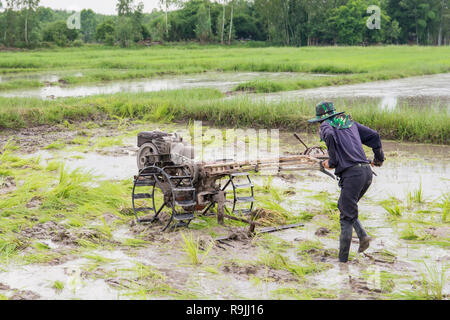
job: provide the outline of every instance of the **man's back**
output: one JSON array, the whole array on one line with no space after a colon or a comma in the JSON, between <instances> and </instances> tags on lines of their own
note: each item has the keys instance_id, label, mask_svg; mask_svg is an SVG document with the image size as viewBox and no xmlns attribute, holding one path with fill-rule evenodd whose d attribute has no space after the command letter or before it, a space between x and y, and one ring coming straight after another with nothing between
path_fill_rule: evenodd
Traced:
<instances>
[{"instance_id":1,"label":"man's back","mask_svg":"<svg viewBox=\"0 0 450 320\"><path fill-rule=\"evenodd\" d=\"M329 165L331 168L335 168L335 174L338 175L342 174L346 169L360 163L369 163L362 146L364 144L372 148L374 152L375 158L380 160L384 159L381 149L381 142L377 132L354 121L352 123L348 128L340 128L334 127L327 121L323 121L320 127L320 132L321 138L327 145L329 156Z\"/></svg>"}]
</instances>

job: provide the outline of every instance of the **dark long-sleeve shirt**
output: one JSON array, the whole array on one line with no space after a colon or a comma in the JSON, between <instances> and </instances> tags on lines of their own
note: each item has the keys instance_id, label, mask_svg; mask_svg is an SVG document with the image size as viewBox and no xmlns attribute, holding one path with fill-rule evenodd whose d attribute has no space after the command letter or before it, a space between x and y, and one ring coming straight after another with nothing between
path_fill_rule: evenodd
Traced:
<instances>
[{"instance_id":1,"label":"dark long-sleeve shirt","mask_svg":"<svg viewBox=\"0 0 450 320\"><path fill-rule=\"evenodd\" d=\"M340 176L344 170L359 163L369 163L363 149L362 144L363 144L373 149L374 154L374 158L379 161L384 161L384 155L382 150L382 146L379 134L375 131L354 121L354 123L350 128L342 129L338 129L333 127L325 121L320 125L320 136L327 146L329 157L328 161L330 168L335 168L335 174Z\"/></svg>"}]
</instances>

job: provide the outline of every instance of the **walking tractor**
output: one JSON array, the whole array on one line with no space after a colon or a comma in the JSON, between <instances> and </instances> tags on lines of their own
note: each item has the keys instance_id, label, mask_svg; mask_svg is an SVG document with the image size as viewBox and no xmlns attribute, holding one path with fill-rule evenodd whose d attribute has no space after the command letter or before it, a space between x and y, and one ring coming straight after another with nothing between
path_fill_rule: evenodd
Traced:
<instances>
[{"instance_id":1,"label":"walking tractor","mask_svg":"<svg viewBox=\"0 0 450 320\"><path fill-rule=\"evenodd\" d=\"M246 222L250 225L249 231L253 232L257 224L255 220L257 211L253 210L255 199L254 186L249 174L264 169L274 169L278 171L299 170L319 170L333 176L321 166L321 162L329 156L319 147L307 148L302 154L250 161L239 161L227 160L204 162L194 160L193 146L185 142L182 137L176 133L168 133L157 131L150 131L138 133L138 143L137 164L139 171L138 175L134 177L134 183L132 193L132 205L138 223L152 223L157 221L162 223L163 231L181 227L187 227L197 215L217 215L218 223L223 224L225 218Z\"/></svg>"}]
</instances>

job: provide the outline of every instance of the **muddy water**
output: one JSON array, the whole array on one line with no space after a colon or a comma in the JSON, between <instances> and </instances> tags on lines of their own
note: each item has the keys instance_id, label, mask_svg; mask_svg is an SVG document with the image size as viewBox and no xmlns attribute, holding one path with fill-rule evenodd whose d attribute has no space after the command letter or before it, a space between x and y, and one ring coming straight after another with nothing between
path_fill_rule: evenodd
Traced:
<instances>
[{"instance_id":1,"label":"muddy water","mask_svg":"<svg viewBox=\"0 0 450 320\"><path fill-rule=\"evenodd\" d=\"M278 72L239 72L235 73L225 72L207 72L207 73L188 75L170 76L140 80L124 81L117 81L92 85L72 86L49 86L37 89L21 90L15 90L0 93L0 96L9 97L29 97L40 98L77 97L101 94L146 92L166 90L198 88L200 87L209 88L215 88L224 91L228 91L238 84L249 80L262 79L278 80L296 77L298 78L309 79L316 77L328 76L330 75L300 73Z\"/></svg>"},{"instance_id":2,"label":"muddy water","mask_svg":"<svg viewBox=\"0 0 450 320\"><path fill-rule=\"evenodd\" d=\"M389 110L394 109L397 105L404 104L415 106L434 106L450 108L450 73L427 76L415 77L394 80L380 81L358 84L316 88L311 89L252 95L251 98L269 101L283 101L303 99L344 99L348 105L357 105L367 100L376 102L381 108Z\"/></svg>"},{"instance_id":3,"label":"muddy water","mask_svg":"<svg viewBox=\"0 0 450 320\"><path fill-rule=\"evenodd\" d=\"M0 83L4 83L13 81L22 80L36 80L42 82L49 83L53 83L57 82L61 79L62 75L62 73L61 73L55 72L57 73L36 73L38 74L30 73L21 74L7 75L0 75ZM71 73L66 74L66 75L70 75L76 77L81 77L84 75L80 72L75 72Z\"/></svg>"},{"instance_id":4,"label":"muddy water","mask_svg":"<svg viewBox=\"0 0 450 320\"><path fill-rule=\"evenodd\" d=\"M383 143L387 159L383 167L374 169L377 174L367 194L360 202L360 213L363 224L374 239L368 253L374 256L377 251L386 250L395 254L397 260L394 264L374 262L368 257L358 254L346 268L340 267L333 258L327 258L332 267L323 272L308 277L307 286L325 288L335 293L339 299L372 297L370 292L358 293L359 281L369 274L379 274L384 271L420 280L417 273L425 271L423 261L429 266L449 265L450 253L446 247L413 243L400 239L398 228L388 217L384 209L375 202L394 196L405 202L407 192L416 190L421 184L425 200L431 202L450 190L450 146L425 145L384 141ZM273 290L287 286L281 281L272 281L256 284L251 281L251 274L213 274L202 269L189 267L182 260L185 254L177 250L179 240L157 241L132 253L121 250L91 252L114 260L101 266L106 270L116 270L130 268L137 263L151 265L164 273L174 286L187 286L200 297L222 299L243 298L260 299L271 299ZM42 299L100 298L107 299L127 299L120 290L113 289L104 279L85 278L79 270L90 263L87 259L78 258L56 266L9 266L0 273L0 282L20 290L30 290L39 294ZM131 179L137 172L135 160L136 138L125 138L123 145L84 153L64 150L54 151L40 151L33 155L40 155L42 160L64 160L70 168L79 168L101 175L100 179L114 180ZM278 188L295 190L295 195L288 196L281 204L292 212L313 210L321 206L321 202L309 197L321 192L328 192L334 200L339 196L339 189L336 182L319 172L301 172L291 176L274 176L271 184ZM331 237L320 237L315 234L320 225L320 217L315 217L302 228L293 229L277 232L275 236L294 244L304 240L320 241L326 249L338 249L338 239ZM214 249L208 259L212 267L228 259L255 260L258 255L257 249L236 244L225 251ZM291 132L280 133L281 152L302 151ZM114 238L119 241L135 237L128 226L124 226L114 232ZM403 279L395 281L395 290L412 289L408 282ZM58 292L51 286L56 279L66 284L64 290ZM318 142L316 136L301 136L309 146ZM295 250L289 250L286 254L293 262L298 259ZM254 177L255 184L264 185L266 177ZM374 282L368 289L378 289L377 277L373 277ZM443 294L450 294L448 280L443 289ZM357 249L357 241L351 245L353 254ZM257 200L268 196L256 195ZM255 275L263 277L260 270ZM172 129L181 129L174 125ZM153 130L158 125L151 125Z\"/></svg>"}]
</instances>

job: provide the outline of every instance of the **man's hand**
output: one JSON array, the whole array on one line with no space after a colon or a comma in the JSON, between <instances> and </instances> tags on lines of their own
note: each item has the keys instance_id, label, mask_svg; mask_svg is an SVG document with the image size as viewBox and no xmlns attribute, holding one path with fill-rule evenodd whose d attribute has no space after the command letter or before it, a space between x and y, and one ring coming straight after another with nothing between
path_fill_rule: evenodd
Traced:
<instances>
[{"instance_id":1,"label":"man's hand","mask_svg":"<svg viewBox=\"0 0 450 320\"><path fill-rule=\"evenodd\" d=\"M329 167L329 163L328 160L324 160L322 163L322 166L327 169L332 169Z\"/></svg>"},{"instance_id":2,"label":"man's hand","mask_svg":"<svg viewBox=\"0 0 450 320\"><path fill-rule=\"evenodd\" d=\"M381 167L383 163L383 161L380 161L375 159L371 161L371 166Z\"/></svg>"}]
</instances>

